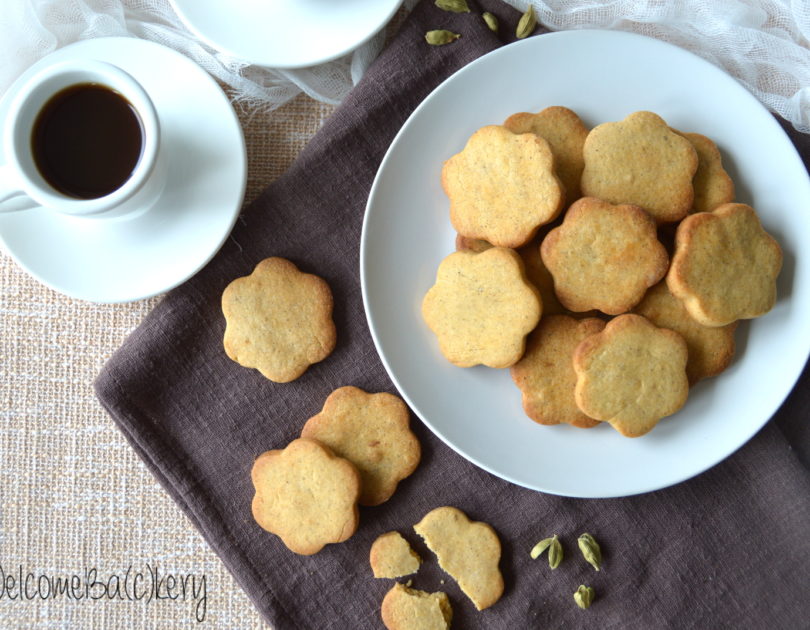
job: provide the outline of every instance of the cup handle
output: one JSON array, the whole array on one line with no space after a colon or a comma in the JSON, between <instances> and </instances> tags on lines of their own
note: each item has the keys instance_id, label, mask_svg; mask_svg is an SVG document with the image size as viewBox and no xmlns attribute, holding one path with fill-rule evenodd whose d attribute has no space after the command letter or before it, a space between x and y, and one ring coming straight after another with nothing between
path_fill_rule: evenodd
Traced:
<instances>
[{"instance_id":1,"label":"cup handle","mask_svg":"<svg viewBox=\"0 0 810 630\"><path fill-rule=\"evenodd\" d=\"M0 164L0 213L12 212L24 210L37 207L39 204L29 197L26 194L20 187L10 168L6 165ZM15 203L5 203L13 201Z\"/></svg>"}]
</instances>

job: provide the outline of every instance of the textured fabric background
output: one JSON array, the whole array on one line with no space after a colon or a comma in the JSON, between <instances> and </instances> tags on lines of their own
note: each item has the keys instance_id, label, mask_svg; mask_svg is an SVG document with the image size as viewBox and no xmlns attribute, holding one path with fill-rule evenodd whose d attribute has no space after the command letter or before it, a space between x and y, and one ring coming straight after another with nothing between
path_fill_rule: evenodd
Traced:
<instances>
[{"instance_id":1,"label":"textured fabric background","mask_svg":"<svg viewBox=\"0 0 810 630\"><path fill-rule=\"evenodd\" d=\"M173 574L206 576L207 612L203 625L196 623L193 600L118 601L109 599L70 601L63 598L10 600L8 593L0 597L0 629L214 628L226 630L268 627L226 569L127 444L93 394L92 382L105 362L160 298L119 305L96 305L67 298L35 282L2 253L0 257L0 566L6 574L26 574L73 575L96 567L99 582L115 574L123 577L128 567L146 574L148 565ZM252 200L266 185L284 172L333 107L300 96L270 115L239 111L247 142L249 171L247 199Z\"/></svg>"}]
</instances>

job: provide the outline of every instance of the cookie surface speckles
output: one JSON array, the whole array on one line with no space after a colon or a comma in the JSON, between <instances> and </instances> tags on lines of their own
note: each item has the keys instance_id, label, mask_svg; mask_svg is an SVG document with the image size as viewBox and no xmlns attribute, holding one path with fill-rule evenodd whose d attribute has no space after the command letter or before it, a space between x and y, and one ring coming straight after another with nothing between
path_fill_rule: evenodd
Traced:
<instances>
[{"instance_id":1,"label":"cookie surface speckles","mask_svg":"<svg viewBox=\"0 0 810 630\"><path fill-rule=\"evenodd\" d=\"M371 546L369 557L369 561L375 578L398 578L416 573L421 563L420 557L412 549L407 541L396 530L380 535Z\"/></svg>"},{"instance_id":2,"label":"cookie surface speckles","mask_svg":"<svg viewBox=\"0 0 810 630\"><path fill-rule=\"evenodd\" d=\"M512 115L504 123L504 127L517 134L531 132L545 139L549 144L555 159L555 170L565 189L565 198L569 204L581 197L580 184L582 172L584 168L583 149L588 130L574 111L561 106L551 106L535 114L523 112Z\"/></svg>"},{"instance_id":3,"label":"cookie surface speckles","mask_svg":"<svg viewBox=\"0 0 810 630\"><path fill-rule=\"evenodd\" d=\"M301 272L294 264L283 258L273 257L261 261L250 275L236 279L227 286L222 295L222 308L226 323L223 345L227 356L245 367L258 369L267 379L281 383L292 381L302 375L309 366L326 358L334 349L336 341L336 329L332 319L333 297L327 283L317 276Z\"/></svg>"},{"instance_id":4,"label":"cookie surface speckles","mask_svg":"<svg viewBox=\"0 0 810 630\"><path fill-rule=\"evenodd\" d=\"M648 291L641 303L633 311L645 317L658 327L667 328L680 334L687 343L688 357L686 370L691 385L702 379L717 375L727 367L733 358L735 348L734 333L738 322L719 327L708 327L701 324L689 315L682 301L672 295L665 282L661 282Z\"/></svg>"},{"instance_id":5,"label":"cookie surface speckles","mask_svg":"<svg viewBox=\"0 0 810 630\"><path fill-rule=\"evenodd\" d=\"M461 589L472 601L478 610L482 610L496 603L503 593L504 583L499 567L501 552L500 540L492 527L486 523L472 521L459 509L449 506L433 509L413 528L437 556L441 568L457 581Z\"/></svg>"},{"instance_id":6,"label":"cookie surface speckles","mask_svg":"<svg viewBox=\"0 0 810 630\"><path fill-rule=\"evenodd\" d=\"M409 428L410 414L406 405L399 397L388 393L371 394L351 385L334 390L325 401L322 411L308 420L301 433L302 437L312 438L329 447L336 455L346 458L356 466L362 478L362 487L359 503L368 506L381 504L391 497L400 481L410 475L417 468L421 453L419 441Z\"/></svg>"},{"instance_id":7,"label":"cookie surface speckles","mask_svg":"<svg viewBox=\"0 0 810 630\"><path fill-rule=\"evenodd\" d=\"M678 411L686 402L689 386L686 374L687 346L682 337L673 331L657 327L640 315L626 314L611 320L601 332L588 337L579 344L574 354L574 367L577 377L575 396L577 404L586 415L609 423L624 436L637 437L649 432L661 419Z\"/></svg>"},{"instance_id":8,"label":"cookie surface speckles","mask_svg":"<svg viewBox=\"0 0 810 630\"><path fill-rule=\"evenodd\" d=\"M639 302L648 288L658 282L666 274L669 261L665 248L658 240L654 221L640 207L628 204L614 205L596 198L582 198L570 207L561 226L550 231L540 246L542 258L554 280L554 289L563 306L575 312L597 309L607 314L616 315L627 311Z\"/></svg>"},{"instance_id":9,"label":"cookie surface speckles","mask_svg":"<svg viewBox=\"0 0 810 630\"><path fill-rule=\"evenodd\" d=\"M531 240L539 227L555 218L562 208L564 194L562 186L554 173L554 161L548 143L534 134L514 134L502 126L492 125L480 129L471 136L463 150L446 161L442 169L442 185L450 201L450 219L457 232L465 237L485 240L494 245L504 247L518 247Z\"/></svg>"},{"instance_id":10,"label":"cookie surface speckles","mask_svg":"<svg viewBox=\"0 0 810 630\"><path fill-rule=\"evenodd\" d=\"M735 194L735 187L733 181L723 167L721 154L716 144L708 137L695 133L685 133L682 135L691 142L697 153L699 161L697 170L693 180L694 196L692 212L710 212L722 204L732 202Z\"/></svg>"},{"instance_id":11,"label":"cookie surface speckles","mask_svg":"<svg viewBox=\"0 0 810 630\"><path fill-rule=\"evenodd\" d=\"M600 423L586 415L576 405L574 394L577 377L573 367L573 356L576 348L585 338L602 330L606 324L601 320L594 318L578 320L566 315L543 316L539 325L528 337L526 353L511 369L511 377L521 391L524 411L533 421L546 425L567 423L580 428L590 428Z\"/></svg>"},{"instance_id":12,"label":"cookie surface speckles","mask_svg":"<svg viewBox=\"0 0 810 630\"><path fill-rule=\"evenodd\" d=\"M776 302L776 281L782 265L782 252L780 246L763 228L753 208L744 204L728 203L709 213L699 213L688 216L679 226L676 235L675 253L667 277L667 284L672 294L682 300L690 315L705 326L724 326L736 320L759 317L769 311Z\"/></svg>"},{"instance_id":13,"label":"cookie surface speckles","mask_svg":"<svg viewBox=\"0 0 810 630\"><path fill-rule=\"evenodd\" d=\"M692 181L698 165L697 153L689 141L669 128L664 120L652 112L642 111L631 114L621 121L600 124L591 131L586 139L583 151L585 164L581 182L582 194L600 198L615 204L629 203L640 206L652 215L657 222L669 222L681 220L692 207L694 192Z\"/></svg>"},{"instance_id":14,"label":"cookie surface speckles","mask_svg":"<svg viewBox=\"0 0 810 630\"><path fill-rule=\"evenodd\" d=\"M397 582L386 594L381 605L381 614L383 622L387 630L449 630L452 618L452 609L449 599L445 593L441 592L431 593L407 587Z\"/></svg>"},{"instance_id":15,"label":"cookie surface speckles","mask_svg":"<svg viewBox=\"0 0 810 630\"><path fill-rule=\"evenodd\" d=\"M437 337L442 354L455 365L466 367L481 364L498 368L509 367L522 356L525 345L525 337L538 323L542 310L541 300L537 291L526 279L522 260L514 250L494 247L479 254L467 251L455 252L446 257L439 266L436 282L427 293L422 304L422 313L425 321Z\"/></svg>"},{"instance_id":16,"label":"cookie surface speckles","mask_svg":"<svg viewBox=\"0 0 810 630\"><path fill-rule=\"evenodd\" d=\"M357 528L359 519L357 501L360 491L360 475L351 463L334 455L328 448L313 440L299 437L283 449L266 451L255 460L251 473L255 493L252 503L253 517L261 527L278 536L290 550L302 555L312 555L321 550L326 544L343 542L353 535Z\"/></svg>"}]
</instances>

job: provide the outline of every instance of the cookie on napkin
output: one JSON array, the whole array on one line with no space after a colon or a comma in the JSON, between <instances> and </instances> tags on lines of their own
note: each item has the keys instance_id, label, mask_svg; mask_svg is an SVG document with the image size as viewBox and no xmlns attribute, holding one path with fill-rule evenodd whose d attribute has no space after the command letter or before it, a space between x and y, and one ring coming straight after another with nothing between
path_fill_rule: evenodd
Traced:
<instances>
[{"instance_id":1,"label":"cookie on napkin","mask_svg":"<svg viewBox=\"0 0 810 630\"><path fill-rule=\"evenodd\" d=\"M398 578L416 573L421 565L421 559L406 540L396 530L380 535L372 544L369 555L369 561L375 578Z\"/></svg>"},{"instance_id":2,"label":"cookie on napkin","mask_svg":"<svg viewBox=\"0 0 810 630\"><path fill-rule=\"evenodd\" d=\"M314 555L327 544L343 542L352 536L357 529L359 518L357 504L361 483L360 474L349 461L336 456L326 447L314 440L299 437L283 449L266 451L255 460L251 473L255 493L252 503L253 517L261 527L278 536L291 551L303 555Z\"/></svg>"},{"instance_id":3,"label":"cookie on napkin","mask_svg":"<svg viewBox=\"0 0 810 630\"><path fill-rule=\"evenodd\" d=\"M331 393L326 400L321 412L309 419L304 426L301 433L302 437L314 439L327 446L338 456L346 458L356 466L362 479L362 487L358 503L367 506L379 505L391 497L400 481L410 475L417 468L421 453L419 441L409 428L410 415L407 406L399 397L388 393L368 393L356 387L348 386L339 388Z\"/></svg>"},{"instance_id":4,"label":"cookie on napkin","mask_svg":"<svg viewBox=\"0 0 810 630\"><path fill-rule=\"evenodd\" d=\"M436 508L423 517L420 522L414 525L414 529L437 556L441 568L457 581L461 589L472 601L479 611L491 606L499 600L505 588L499 566L501 547L500 540L492 527L486 523L471 521L461 510L450 506Z\"/></svg>"},{"instance_id":5,"label":"cookie on napkin","mask_svg":"<svg viewBox=\"0 0 810 630\"><path fill-rule=\"evenodd\" d=\"M407 587L397 582L386 594L381 605L381 614L383 622L387 630L449 630L452 618L452 609L449 599L445 593L441 592L431 593Z\"/></svg>"},{"instance_id":6,"label":"cookie on napkin","mask_svg":"<svg viewBox=\"0 0 810 630\"><path fill-rule=\"evenodd\" d=\"M277 256L262 260L250 275L233 280L224 290L221 303L226 322L223 344L228 357L246 367L258 369L265 377L275 382L284 383L294 380L303 374L309 366L322 360L331 354L336 342L336 329L332 319L333 299L330 288L324 280L314 275L301 272L292 262Z\"/></svg>"}]
</instances>

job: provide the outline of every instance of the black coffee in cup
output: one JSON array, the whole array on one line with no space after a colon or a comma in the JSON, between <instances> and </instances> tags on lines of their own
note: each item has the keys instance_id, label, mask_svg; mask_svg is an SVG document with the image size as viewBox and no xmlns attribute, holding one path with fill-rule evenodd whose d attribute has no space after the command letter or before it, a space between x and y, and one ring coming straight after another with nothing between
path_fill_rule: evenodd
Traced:
<instances>
[{"instance_id":1,"label":"black coffee in cup","mask_svg":"<svg viewBox=\"0 0 810 630\"><path fill-rule=\"evenodd\" d=\"M52 96L39 113L35 121L32 134L32 152L36 166L43 178L56 190L68 196L80 199L94 199L108 195L118 189L129 179L141 156L144 140L141 120L130 102L117 91L96 83L82 83L65 88Z\"/></svg>"}]
</instances>

